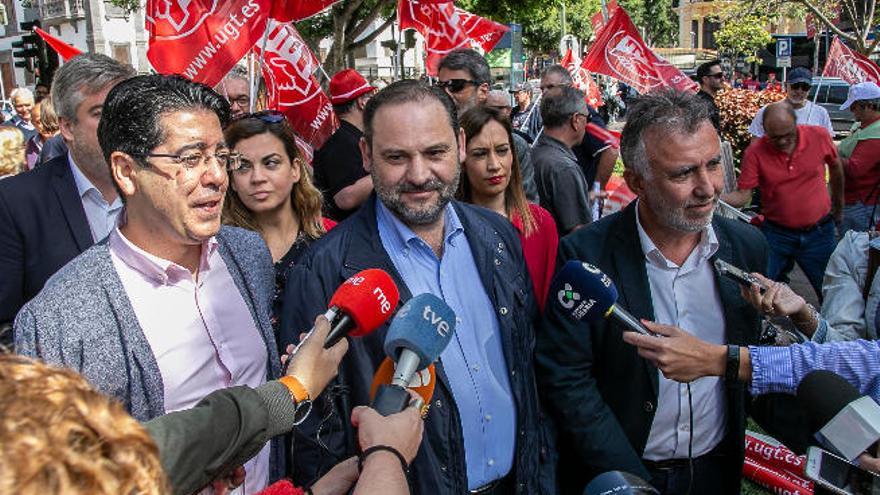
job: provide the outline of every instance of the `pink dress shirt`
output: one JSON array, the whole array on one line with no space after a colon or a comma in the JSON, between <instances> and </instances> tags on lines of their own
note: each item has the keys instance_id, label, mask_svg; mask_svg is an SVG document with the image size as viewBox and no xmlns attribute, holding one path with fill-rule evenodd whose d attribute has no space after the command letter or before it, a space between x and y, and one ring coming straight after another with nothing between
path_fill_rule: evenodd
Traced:
<instances>
[{"instance_id":1,"label":"pink dress shirt","mask_svg":"<svg viewBox=\"0 0 880 495\"><path fill-rule=\"evenodd\" d=\"M218 241L214 237L203 243L199 271L195 278L189 270L175 263L147 253L126 239L118 227L124 223L124 213L118 225L109 235L109 249L114 266L120 277L136 316L157 361L163 383L165 411L170 412L193 407L197 402L215 390L240 385L256 387L266 382L267 349L248 308L230 274L218 248ZM233 494L256 493L268 485L269 447L268 442L257 456L244 465L247 474L245 483Z\"/></svg>"}]
</instances>

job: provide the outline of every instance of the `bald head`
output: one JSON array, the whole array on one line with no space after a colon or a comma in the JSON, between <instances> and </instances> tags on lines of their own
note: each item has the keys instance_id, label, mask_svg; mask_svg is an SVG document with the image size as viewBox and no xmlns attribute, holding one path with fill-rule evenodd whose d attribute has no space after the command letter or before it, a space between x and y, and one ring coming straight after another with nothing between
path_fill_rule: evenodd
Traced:
<instances>
[{"instance_id":1,"label":"bald head","mask_svg":"<svg viewBox=\"0 0 880 495\"><path fill-rule=\"evenodd\" d=\"M791 152L797 143L797 119L794 108L787 101L782 101L768 105L765 109L763 116L763 125L765 134L774 146L785 152Z\"/></svg>"},{"instance_id":2,"label":"bald head","mask_svg":"<svg viewBox=\"0 0 880 495\"><path fill-rule=\"evenodd\" d=\"M509 118L512 109L511 108L510 98L507 92L500 90L493 90L489 92L485 105L496 109L503 113L507 117Z\"/></svg>"}]
</instances>

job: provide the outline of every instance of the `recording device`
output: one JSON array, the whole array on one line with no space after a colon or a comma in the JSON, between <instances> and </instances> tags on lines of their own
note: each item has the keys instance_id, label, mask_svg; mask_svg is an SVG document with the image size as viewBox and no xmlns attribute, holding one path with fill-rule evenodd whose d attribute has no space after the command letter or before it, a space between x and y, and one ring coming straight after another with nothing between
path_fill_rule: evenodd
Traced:
<instances>
[{"instance_id":1,"label":"recording device","mask_svg":"<svg viewBox=\"0 0 880 495\"><path fill-rule=\"evenodd\" d=\"M880 437L880 406L869 397L862 396L851 384L841 377L829 371L817 370L806 375L797 388L797 399L814 429L819 431L816 435L821 443L848 461L854 460L876 442Z\"/></svg>"},{"instance_id":2,"label":"recording device","mask_svg":"<svg viewBox=\"0 0 880 495\"><path fill-rule=\"evenodd\" d=\"M612 471L601 474L592 480L591 480L584 490L583 495L659 495L659 491L648 483L637 476L625 472L617 471Z\"/></svg>"},{"instance_id":3,"label":"recording device","mask_svg":"<svg viewBox=\"0 0 880 495\"><path fill-rule=\"evenodd\" d=\"M331 324L331 329L325 341L324 348L330 348L347 335L362 336L370 333L387 321L399 302L399 294L398 289L388 273L380 269L367 269L357 273L345 281L336 291L330 300L328 310L324 315Z\"/></svg>"},{"instance_id":4,"label":"recording device","mask_svg":"<svg viewBox=\"0 0 880 495\"><path fill-rule=\"evenodd\" d=\"M411 379L406 385L407 388L415 392L419 395L421 404L418 406L426 411L426 406L430 404L436 384L436 378L435 365L432 363L426 368L414 373ZM375 400L375 398L381 386L391 383L395 371L396 363L389 358L387 356L380 365L375 374L371 385L370 394L371 401Z\"/></svg>"},{"instance_id":5,"label":"recording device","mask_svg":"<svg viewBox=\"0 0 880 495\"><path fill-rule=\"evenodd\" d=\"M550 294L562 310L571 318L577 321L585 320L589 323L597 323L606 318L611 318L623 326L626 331L633 331L646 335L653 335L648 330L638 319L616 304L618 292L612 280L598 268L590 264L575 260L568 260L556 274L551 284Z\"/></svg>"},{"instance_id":6,"label":"recording device","mask_svg":"<svg viewBox=\"0 0 880 495\"><path fill-rule=\"evenodd\" d=\"M817 447L808 447L805 468L806 476L831 493L843 495L880 495L880 476L848 462L844 459L834 455Z\"/></svg>"},{"instance_id":7,"label":"recording device","mask_svg":"<svg viewBox=\"0 0 880 495\"><path fill-rule=\"evenodd\" d=\"M760 289L761 293L765 292L767 288L757 278L735 266L720 259L716 259L713 264L718 275L723 276L735 281L748 290L752 284L757 285Z\"/></svg>"},{"instance_id":8,"label":"recording device","mask_svg":"<svg viewBox=\"0 0 880 495\"><path fill-rule=\"evenodd\" d=\"M441 299L431 294L425 293L414 297L401 307L388 329L384 345L384 349L388 357L396 363L390 382L379 387L371 406L384 416L400 412L409 404L410 396L406 389L416 372L429 367L440 355L452 338L456 322L456 316L453 310Z\"/></svg>"}]
</instances>

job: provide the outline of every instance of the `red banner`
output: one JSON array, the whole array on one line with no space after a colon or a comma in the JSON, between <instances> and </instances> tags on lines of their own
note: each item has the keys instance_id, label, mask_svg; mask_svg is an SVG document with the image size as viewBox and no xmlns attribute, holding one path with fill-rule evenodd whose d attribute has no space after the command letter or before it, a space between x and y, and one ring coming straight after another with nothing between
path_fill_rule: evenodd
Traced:
<instances>
[{"instance_id":1,"label":"red banner","mask_svg":"<svg viewBox=\"0 0 880 495\"><path fill-rule=\"evenodd\" d=\"M320 148L338 127L339 123L329 99L313 74L318 68L319 62L291 23L280 23L270 19L267 28L268 32L263 59L262 73L266 84L268 95L267 107L283 112L298 135L314 149ZM256 56L260 56L261 48L258 44L255 48Z\"/></svg>"},{"instance_id":2,"label":"red banner","mask_svg":"<svg viewBox=\"0 0 880 495\"><path fill-rule=\"evenodd\" d=\"M572 77L574 86L585 93L587 103L595 109L604 105L598 85L587 70L581 66L581 61L572 51L570 47L559 64L568 70Z\"/></svg>"},{"instance_id":3,"label":"red banner","mask_svg":"<svg viewBox=\"0 0 880 495\"><path fill-rule=\"evenodd\" d=\"M783 493L791 495L814 495L813 482L799 477L782 470L776 469L763 464L759 461L749 457L745 457L743 467L743 475L747 478L775 493Z\"/></svg>"},{"instance_id":4,"label":"red banner","mask_svg":"<svg viewBox=\"0 0 880 495\"><path fill-rule=\"evenodd\" d=\"M425 38L427 49L426 69L429 75L436 77L438 62L450 52L457 49L478 46L485 52L491 51L509 28L503 25L455 7L453 3L414 2L410 0L400 0L398 4L398 17L401 29L415 29Z\"/></svg>"},{"instance_id":5,"label":"red banner","mask_svg":"<svg viewBox=\"0 0 880 495\"><path fill-rule=\"evenodd\" d=\"M597 37L599 36L600 32L605 25L605 17L601 8L597 13L592 16L591 23L593 30L593 34ZM609 18L613 16L618 6L616 0L612 0L607 3L605 10Z\"/></svg>"},{"instance_id":6,"label":"red banner","mask_svg":"<svg viewBox=\"0 0 880 495\"><path fill-rule=\"evenodd\" d=\"M774 444L759 438L750 432L747 432L745 438L745 455L759 461L764 465L783 470L801 477L805 476L804 472L806 461L805 456L799 456L783 445L779 444Z\"/></svg>"},{"instance_id":7,"label":"red banner","mask_svg":"<svg viewBox=\"0 0 880 495\"><path fill-rule=\"evenodd\" d=\"M837 36L832 43L826 58L826 64L823 71L823 77L838 77L850 84L857 84L861 82L870 81L880 84L880 68L877 64L866 57L848 48Z\"/></svg>"},{"instance_id":8,"label":"red banner","mask_svg":"<svg viewBox=\"0 0 880 495\"><path fill-rule=\"evenodd\" d=\"M606 26L601 32L582 63L582 67L589 71L606 75L624 82L643 94L664 87L671 87L681 90L697 91L698 85L678 69L657 55L645 44L628 15L622 7L618 7Z\"/></svg>"},{"instance_id":9,"label":"red banner","mask_svg":"<svg viewBox=\"0 0 880 495\"><path fill-rule=\"evenodd\" d=\"M296 22L306 19L322 12L340 0L275 0L272 5L270 17L280 22Z\"/></svg>"},{"instance_id":10,"label":"red banner","mask_svg":"<svg viewBox=\"0 0 880 495\"><path fill-rule=\"evenodd\" d=\"M34 27L34 31L61 57L63 61L67 61L71 58L82 53L82 51L58 38L51 35L38 27Z\"/></svg>"},{"instance_id":11,"label":"red banner","mask_svg":"<svg viewBox=\"0 0 880 495\"><path fill-rule=\"evenodd\" d=\"M149 33L147 56L156 72L167 74L181 74L190 79L213 87L254 45L264 32L269 15L271 0L147 0L146 11L146 28Z\"/></svg>"}]
</instances>

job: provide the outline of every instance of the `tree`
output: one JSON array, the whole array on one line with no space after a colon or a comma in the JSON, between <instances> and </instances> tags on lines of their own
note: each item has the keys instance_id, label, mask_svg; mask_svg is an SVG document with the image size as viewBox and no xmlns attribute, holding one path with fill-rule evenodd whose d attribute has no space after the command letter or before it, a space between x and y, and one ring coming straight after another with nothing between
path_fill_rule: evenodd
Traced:
<instances>
[{"instance_id":1,"label":"tree","mask_svg":"<svg viewBox=\"0 0 880 495\"><path fill-rule=\"evenodd\" d=\"M766 29L770 19L761 15L748 13L737 17L730 17L722 22L719 30L714 33L715 40L720 52L725 53L733 59L745 54L747 62L762 62L757 56L758 51L772 41L772 37Z\"/></svg>"}]
</instances>

